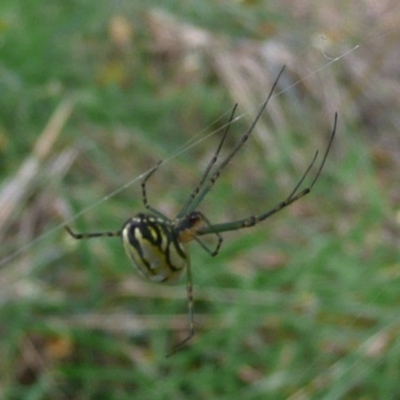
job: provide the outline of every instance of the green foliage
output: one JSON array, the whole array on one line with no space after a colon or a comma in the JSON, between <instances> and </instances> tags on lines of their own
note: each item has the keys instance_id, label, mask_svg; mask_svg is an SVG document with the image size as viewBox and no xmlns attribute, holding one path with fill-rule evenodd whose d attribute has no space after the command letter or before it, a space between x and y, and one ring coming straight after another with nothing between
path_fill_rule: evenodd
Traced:
<instances>
[{"instance_id":1,"label":"green foliage","mask_svg":"<svg viewBox=\"0 0 400 400\"><path fill-rule=\"evenodd\" d=\"M397 112L381 83L388 84L390 65L382 72L378 62L372 64L367 80L361 80L354 54L275 97L262 123L201 204L201 210L214 223L233 220L261 212L285 198L317 149L324 149L336 110L339 114L338 134L325 168L312 193L258 227L225 235L221 252L215 259L191 244L197 335L189 347L170 358L164 356L186 333L185 284L170 287L143 282L125 256L121 243L114 238L74 243L61 227L66 220L78 231L118 230L130 216L142 210L139 177L161 159L168 159L148 184L149 203L172 217L193 188L218 143L219 133L175 156L191 140L199 140L223 126L235 101L244 117L233 125L225 147L231 148L249 124L252 110L260 104L284 59L290 60L280 90L309 75L299 65L314 73L329 61L310 45L309 31L317 34L322 12L309 8L308 20L298 20L294 10L260 1L224 2L148 2L40 1L2 0L0 7L0 233L0 398L5 399L292 399L393 399L399 397L400 349L398 311L399 262L398 253L399 229L396 211L399 189L397 158L381 138L398 143L394 120L384 116ZM364 37L347 25L336 27L338 36ZM347 14L368 30L371 13L356 14ZM324 95L333 87L342 96L334 108ZM71 100L72 112L61 118L58 113ZM346 10L323 9L339 18ZM264 53L270 43L279 44L272 53ZM52 117L60 124L44 129ZM370 128L374 114L382 122ZM370 52L380 43L372 41ZM53 131L54 142L46 134Z\"/></svg>"}]
</instances>

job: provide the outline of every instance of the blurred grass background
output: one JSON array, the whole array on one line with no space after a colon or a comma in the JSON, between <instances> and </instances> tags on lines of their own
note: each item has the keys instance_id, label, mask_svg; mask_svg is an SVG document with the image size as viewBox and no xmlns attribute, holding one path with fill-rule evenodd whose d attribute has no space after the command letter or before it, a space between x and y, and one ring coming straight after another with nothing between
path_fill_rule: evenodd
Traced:
<instances>
[{"instance_id":1,"label":"blurred grass background","mask_svg":"<svg viewBox=\"0 0 400 400\"><path fill-rule=\"evenodd\" d=\"M41 1L2 0L0 7L0 353L0 393L2 399L400 399L399 283L400 192L399 79L400 7L395 1L374 2L256 1L219 2ZM226 146L228 152L248 126L283 64L288 65L274 98L245 148L237 155L200 207L212 222L227 221L262 212L286 197L316 151L326 147L335 111L339 112L338 133L324 171L312 194L253 229L227 233L219 256L211 258L195 245L191 246L197 334L190 347L170 358L164 356L187 332L185 285L166 287L141 281L116 238L74 243L60 226L68 220L77 231L116 230L142 207L138 177L162 159L168 160L147 185L150 203L173 217L201 175L216 146L233 104L238 101L241 119L233 124ZM188 141L207 138L176 156ZM109 199L104 197L119 189L124 189Z\"/></svg>"}]
</instances>

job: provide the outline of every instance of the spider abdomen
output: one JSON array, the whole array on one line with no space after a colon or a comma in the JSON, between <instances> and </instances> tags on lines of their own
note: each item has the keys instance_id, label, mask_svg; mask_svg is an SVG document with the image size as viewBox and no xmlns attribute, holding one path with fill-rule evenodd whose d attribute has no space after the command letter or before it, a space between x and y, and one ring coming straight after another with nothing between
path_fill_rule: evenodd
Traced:
<instances>
[{"instance_id":1,"label":"spider abdomen","mask_svg":"<svg viewBox=\"0 0 400 400\"><path fill-rule=\"evenodd\" d=\"M122 229L122 241L127 254L143 276L148 279L154 282L169 283L173 284L179 281L188 261L185 245L180 242L177 236L173 225L168 221L150 214L140 213L126 222Z\"/></svg>"}]
</instances>

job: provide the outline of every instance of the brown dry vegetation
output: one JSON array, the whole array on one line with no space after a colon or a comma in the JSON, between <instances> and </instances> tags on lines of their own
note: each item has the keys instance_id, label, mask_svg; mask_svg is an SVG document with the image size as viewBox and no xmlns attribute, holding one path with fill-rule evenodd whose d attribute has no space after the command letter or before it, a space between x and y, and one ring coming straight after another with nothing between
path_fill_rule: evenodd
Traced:
<instances>
[{"instance_id":1,"label":"brown dry vegetation","mask_svg":"<svg viewBox=\"0 0 400 400\"><path fill-rule=\"evenodd\" d=\"M305 1L270 3L260 1L184 3L162 7L121 1L118 7L77 2L70 6L57 2L28 7L21 13L17 2L5 1L0 19L0 143L2 179L0 189L0 391L6 399L163 399L167 398L220 399L394 399L399 397L398 308L400 213L400 121L399 112L400 8L395 1ZM169 287L142 282L134 272L117 240L107 239L75 244L61 228L66 220L80 231L116 230L142 207L139 178L160 159L167 160L148 184L149 202L169 216L175 215L211 158L234 103L239 103L239 119L232 126L224 155L230 150L252 120L283 64L287 66L271 103L242 152L235 157L200 207L212 222L227 221L262 212L282 200L290 192L317 149L325 149L336 111L340 114L337 135L325 169L311 194L252 230L226 234L222 252L214 259L192 245L197 335L190 347L166 360L165 353L186 333L185 285Z\"/></svg>"}]
</instances>

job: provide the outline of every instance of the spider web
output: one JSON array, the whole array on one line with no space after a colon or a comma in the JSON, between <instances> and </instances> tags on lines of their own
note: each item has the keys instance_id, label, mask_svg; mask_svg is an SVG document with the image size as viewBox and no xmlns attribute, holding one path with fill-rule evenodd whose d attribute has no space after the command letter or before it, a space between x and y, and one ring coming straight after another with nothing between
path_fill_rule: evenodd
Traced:
<instances>
[{"instance_id":1,"label":"spider web","mask_svg":"<svg viewBox=\"0 0 400 400\"><path fill-rule=\"evenodd\" d=\"M372 41L389 37L396 28L392 28L383 33L376 27L371 31L364 40L353 45L348 45L336 55L337 48L329 46L329 34L321 33L319 37L315 39L320 47L320 53L323 57L320 66L314 68L308 73L304 73L300 79L285 86L274 94L272 101L276 98L285 94L290 94L290 90L302 84L307 84L308 80L328 71L332 71L332 68L344 60L354 56L355 52L362 51ZM2 290L12 286L24 276L30 273L29 269L16 267L15 261L48 238L59 233L63 229L64 221L43 234L23 245L19 249L4 257L0 261L1 273L9 279L3 280L0 286ZM119 186L106 195L93 202L74 215L65 222L70 223L82 216L94 211L103 204L133 185L137 185L141 180L151 169L151 168L140 173L124 184ZM182 154L208 140L224 127L206 134L217 121L215 121L206 128L192 137L178 149L162 160L163 168ZM56 132L63 124L62 120L67 118L70 111L71 103L69 99L66 103L60 106L59 113L55 116L59 123L58 127L52 127L52 132ZM342 371L353 371L357 368L357 372L354 376L354 383L360 377L367 374L366 367L360 366L360 360L356 360L345 367ZM400 321L400 317L372 335L367 341L371 342ZM25 171L36 170L32 160L24 169L20 170L19 179L28 179L24 173L30 175ZM354 352L362 352L371 347L366 341L355 347ZM0 199L6 199L11 186L3 185L3 190ZM342 129L343 125L339 122L337 137L337 142L345 134ZM75 156L70 154L64 154L65 164L69 163ZM338 360L326 374L333 373L342 360ZM358 314L349 321L349 325L361 319L362 315ZM231 109L227 107L226 113L219 118L226 121ZM250 116L246 113L241 113L233 122ZM384 286L375 296L375 299L379 298L384 291ZM339 121L343 113L339 107ZM37 152L45 151L40 145ZM8 273L7 268L13 269L13 273ZM294 67L289 62L288 70ZM314 361L310 368L314 365L318 361ZM331 155L330 164L334 159ZM16 182L11 180L8 185ZM239 107L241 102L238 95ZM46 137L46 144L50 138ZM380 363L378 358L376 363ZM307 371L303 371L305 376ZM320 377L324 376L323 372Z\"/></svg>"}]
</instances>

